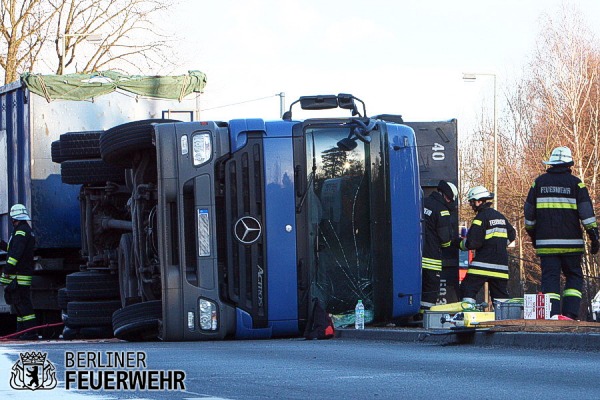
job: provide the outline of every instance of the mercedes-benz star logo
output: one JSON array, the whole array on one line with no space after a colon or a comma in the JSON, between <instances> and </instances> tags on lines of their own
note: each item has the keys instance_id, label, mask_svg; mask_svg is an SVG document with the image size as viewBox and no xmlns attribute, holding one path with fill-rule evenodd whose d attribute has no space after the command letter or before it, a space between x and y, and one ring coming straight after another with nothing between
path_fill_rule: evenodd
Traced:
<instances>
[{"instance_id":1,"label":"mercedes-benz star logo","mask_svg":"<svg viewBox=\"0 0 600 400\"><path fill-rule=\"evenodd\" d=\"M248 216L244 216L239 219L235 224L234 229L234 234L237 240L243 244L248 245L253 243L259 239L261 234L262 228L260 222L256 219L252 217Z\"/></svg>"}]
</instances>

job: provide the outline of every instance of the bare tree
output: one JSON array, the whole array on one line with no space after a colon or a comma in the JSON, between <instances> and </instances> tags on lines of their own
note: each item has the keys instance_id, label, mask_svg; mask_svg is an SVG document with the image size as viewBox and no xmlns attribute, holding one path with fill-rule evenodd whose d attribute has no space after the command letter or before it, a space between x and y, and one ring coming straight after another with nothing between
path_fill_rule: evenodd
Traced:
<instances>
[{"instance_id":1,"label":"bare tree","mask_svg":"<svg viewBox=\"0 0 600 400\"><path fill-rule=\"evenodd\" d=\"M0 0L0 66L4 71L4 82L9 83L17 79L20 73L44 67L62 75L66 68L75 66L77 72L86 73L103 69L125 69L129 72L144 73L156 69L174 65L170 52L170 42L167 35L161 34L152 22L172 5L171 0ZM100 39L96 46L87 45L85 54L79 51L83 43L91 38Z\"/></svg>"},{"instance_id":2,"label":"bare tree","mask_svg":"<svg viewBox=\"0 0 600 400\"><path fill-rule=\"evenodd\" d=\"M558 21L549 19L544 27L544 37L535 53L532 68L531 86L537 100L534 104L539 118L546 121L548 129L546 134L548 147L548 152L552 147L562 144L571 148L577 161L576 172L579 177L594 180L594 185L599 166L598 159L594 157L597 147L598 132L594 130L589 117L598 113L597 97L593 96L597 88L599 71L594 62L598 55L598 48L594 44L594 36L585 24L577 11L566 9Z\"/></svg>"},{"instance_id":3,"label":"bare tree","mask_svg":"<svg viewBox=\"0 0 600 400\"><path fill-rule=\"evenodd\" d=\"M56 0L0 0L0 7L0 61L0 66L4 71L4 82L11 82L15 80L20 72L30 69L35 65L42 50L46 44L45 39L49 32L50 23L57 13Z\"/></svg>"},{"instance_id":4,"label":"bare tree","mask_svg":"<svg viewBox=\"0 0 600 400\"><path fill-rule=\"evenodd\" d=\"M499 139L499 184L500 188L499 209L510 219L514 219L519 233L516 256L521 260L522 281L539 280L540 272L536 257L522 226L523 204L532 182L545 168L541 161L547 159L552 149L557 146L566 145L572 149L575 163L574 174L581 178L588 187L598 217L600 194L600 185L597 178L600 168L600 47L577 9L565 6L561 12L547 18L541 30L539 39L523 79L515 84L505 96L506 108L498 123ZM594 257L587 255L584 260L584 273L597 289L600 284L600 271ZM488 123L481 123L477 129L483 132L489 132ZM524 260L536 260L524 264ZM588 290L587 296L595 292Z\"/></svg>"},{"instance_id":5,"label":"bare tree","mask_svg":"<svg viewBox=\"0 0 600 400\"><path fill-rule=\"evenodd\" d=\"M575 163L574 172L586 184L598 215L598 199L600 195L597 180L600 165L599 150L600 143L599 120L600 51L593 34L587 27L580 13L573 9L567 9L555 20L549 18L544 27L544 37L535 53L532 68L531 90L536 99L534 105L536 124L543 128L538 130L537 141L545 144L547 155L551 148L560 145L566 145L572 149ZM589 255L584 258L584 274L590 277L598 277L600 272L595 258Z\"/></svg>"},{"instance_id":6,"label":"bare tree","mask_svg":"<svg viewBox=\"0 0 600 400\"><path fill-rule=\"evenodd\" d=\"M165 35L158 33L152 22L152 17L169 9L173 2L162 0L63 0L56 19L56 52L58 59L57 74L62 74L64 69L78 61L77 71L85 73L99 70L125 66L136 71L142 71L144 66L149 69L158 65L170 64L173 58L165 56L169 49L169 42ZM100 42L90 56L83 59L77 55L77 51L82 43L93 36L100 38Z\"/></svg>"}]
</instances>

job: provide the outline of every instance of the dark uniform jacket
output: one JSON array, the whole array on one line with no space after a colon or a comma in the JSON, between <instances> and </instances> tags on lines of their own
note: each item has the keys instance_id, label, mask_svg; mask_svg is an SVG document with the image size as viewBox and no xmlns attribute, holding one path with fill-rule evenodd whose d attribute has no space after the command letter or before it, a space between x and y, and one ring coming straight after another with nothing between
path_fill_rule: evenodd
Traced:
<instances>
[{"instance_id":1,"label":"dark uniform jacket","mask_svg":"<svg viewBox=\"0 0 600 400\"><path fill-rule=\"evenodd\" d=\"M437 271L442 271L442 248L450 247L452 238L451 231L451 224L450 211L442 195L438 192L432 192L424 201L424 208L423 212L424 224L424 242L423 251L422 268Z\"/></svg>"},{"instance_id":2,"label":"dark uniform jacket","mask_svg":"<svg viewBox=\"0 0 600 400\"><path fill-rule=\"evenodd\" d=\"M530 189L524 207L526 229L532 238L538 255L576 255L583 254L585 248L580 221L586 229L598 228L588 191L583 182L578 178L572 175L570 167L558 165L550 168L536 179Z\"/></svg>"},{"instance_id":3,"label":"dark uniform jacket","mask_svg":"<svg viewBox=\"0 0 600 400\"><path fill-rule=\"evenodd\" d=\"M475 250L475 254L472 261L469 265L468 274L487 276L493 278L508 279L508 258L507 245L516 239L516 231L504 215L492 208L490 203L484 203L479 210L468 231L466 241L461 242L461 250Z\"/></svg>"},{"instance_id":4,"label":"dark uniform jacket","mask_svg":"<svg viewBox=\"0 0 600 400\"><path fill-rule=\"evenodd\" d=\"M19 285L27 286L31 284L32 275L34 268L34 257L35 238L31 228L26 221L20 221L18 225L14 227L6 247L7 255L7 263L0 278L0 284L8 284L16 277Z\"/></svg>"}]
</instances>

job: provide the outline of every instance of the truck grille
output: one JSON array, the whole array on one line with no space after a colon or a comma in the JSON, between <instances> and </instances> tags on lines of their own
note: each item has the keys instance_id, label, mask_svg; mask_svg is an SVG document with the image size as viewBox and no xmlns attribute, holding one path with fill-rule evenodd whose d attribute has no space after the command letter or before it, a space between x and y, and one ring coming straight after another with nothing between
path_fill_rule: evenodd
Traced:
<instances>
[{"instance_id":1,"label":"truck grille","mask_svg":"<svg viewBox=\"0 0 600 400\"><path fill-rule=\"evenodd\" d=\"M224 207L218 207L219 220L225 222L221 235L226 239L225 251L219 251L225 259L219 261L222 267L221 278L222 298L226 301L233 303L239 308L249 313L253 319L254 328L267 327L267 276L264 215L264 195L262 145L261 140L249 138L247 145L224 162L220 169L221 191Z\"/></svg>"}]
</instances>

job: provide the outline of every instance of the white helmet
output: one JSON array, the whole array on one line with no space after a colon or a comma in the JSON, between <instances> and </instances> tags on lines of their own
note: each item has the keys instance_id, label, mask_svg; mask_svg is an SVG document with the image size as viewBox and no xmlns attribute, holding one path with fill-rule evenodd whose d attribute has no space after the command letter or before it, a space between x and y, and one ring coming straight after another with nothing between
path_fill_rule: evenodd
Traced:
<instances>
[{"instance_id":1,"label":"white helmet","mask_svg":"<svg viewBox=\"0 0 600 400\"><path fill-rule=\"evenodd\" d=\"M488 189L483 186L475 186L468 191L467 195L467 199L468 201L475 200L489 200L494 198L494 194L488 191Z\"/></svg>"},{"instance_id":2,"label":"white helmet","mask_svg":"<svg viewBox=\"0 0 600 400\"><path fill-rule=\"evenodd\" d=\"M21 204L16 204L11 207L10 212L9 214L12 219L17 220L29 221L31 220L29 216L28 212L25 206Z\"/></svg>"},{"instance_id":3,"label":"white helmet","mask_svg":"<svg viewBox=\"0 0 600 400\"><path fill-rule=\"evenodd\" d=\"M444 180L441 180L438 185L437 188L438 190L448 197L451 201L455 201L458 195L458 190L456 186L452 183Z\"/></svg>"},{"instance_id":4,"label":"white helmet","mask_svg":"<svg viewBox=\"0 0 600 400\"><path fill-rule=\"evenodd\" d=\"M552 152L548 161L543 161L544 164L549 165L555 165L569 163L573 162L571 150L568 147L563 146L559 147L556 147Z\"/></svg>"}]
</instances>

